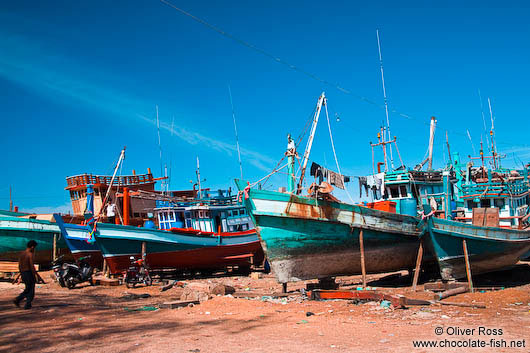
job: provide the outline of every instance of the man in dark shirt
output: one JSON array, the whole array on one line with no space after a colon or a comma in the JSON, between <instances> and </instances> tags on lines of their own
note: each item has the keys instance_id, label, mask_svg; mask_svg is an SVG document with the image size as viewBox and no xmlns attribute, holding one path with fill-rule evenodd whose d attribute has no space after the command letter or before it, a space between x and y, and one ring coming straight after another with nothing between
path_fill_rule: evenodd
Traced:
<instances>
[{"instance_id":1,"label":"man in dark shirt","mask_svg":"<svg viewBox=\"0 0 530 353\"><path fill-rule=\"evenodd\" d=\"M31 303L34 297L35 289L35 284L40 277L37 273L34 266L33 260L35 249L37 242L31 239L27 244L26 250L20 254L19 259L19 269L21 278L25 285L24 291L14 300L14 304L18 307L23 299L26 298L24 309L31 309Z\"/></svg>"}]
</instances>

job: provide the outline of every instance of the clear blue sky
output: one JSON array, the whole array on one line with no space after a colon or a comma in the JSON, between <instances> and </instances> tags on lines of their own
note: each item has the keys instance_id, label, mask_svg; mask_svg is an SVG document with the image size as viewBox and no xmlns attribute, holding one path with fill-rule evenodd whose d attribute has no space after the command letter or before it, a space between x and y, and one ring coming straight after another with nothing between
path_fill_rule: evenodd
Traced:
<instances>
[{"instance_id":1,"label":"clear blue sky","mask_svg":"<svg viewBox=\"0 0 530 353\"><path fill-rule=\"evenodd\" d=\"M499 150L508 154L504 165L530 161L528 85L530 78L530 13L527 2L468 2L465 8L458 2L370 2L272 1L174 1L175 5L248 42L304 70L352 91L351 96L295 71L225 37L157 1L65 1L39 2L22 0L2 3L0 10L0 108L3 160L0 176L0 208L8 208L8 187L13 186L15 204L26 210L62 209L70 202L64 189L66 176L82 173L109 173L123 145L128 147L123 174L150 169L160 176L160 163L155 119L155 105L159 105L164 164L171 164L173 189L189 188L195 176L196 155L201 159L201 173L210 188L228 187L239 174L228 89L231 84L238 126L245 179L256 180L267 174L285 153L287 132L299 136L321 92L326 91L339 161L345 174L359 175L371 173L370 141L375 141L385 110L356 98L360 95L383 105L376 36L377 27L380 31L390 107L415 118L409 120L393 112L390 117L392 134L398 136L400 152L409 167L421 161L427 148L429 117L435 115L438 119L434 166L444 165L445 129L449 130L451 149L465 156L473 152L465 131L469 129L476 149L484 132L478 90L482 93L488 128L490 124L486 98L492 99ZM312 159L334 167L324 114L318 129ZM285 185L283 175L274 179L271 188ZM356 195L357 184L349 188Z\"/></svg>"}]
</instances>

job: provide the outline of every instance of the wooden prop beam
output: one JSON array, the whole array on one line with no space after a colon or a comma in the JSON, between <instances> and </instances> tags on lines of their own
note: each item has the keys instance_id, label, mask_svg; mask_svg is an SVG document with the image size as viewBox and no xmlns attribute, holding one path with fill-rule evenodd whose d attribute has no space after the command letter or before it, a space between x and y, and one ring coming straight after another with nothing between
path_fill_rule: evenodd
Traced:
<instances>
[{"instance_id":1,"label":"wooden prop beam","mask_svg":"<svg viewBox=\"0 0 530 353\"><path fill-rule=\"evenodd\" d=\"M367 285L366 280L366 274L365 257L364 246L363 233L363 229L361 229L359 235L359 239L361 258L361 265L362 277L362 281L363 289L365 289Z\"/></svg>"},{"instance_id":2,"label":"wooden prop beam","mask_svg":"<svg viewBox=\"0 0 530 353\"><path fill-rule=\"evenodd\" d=\"M416 265L414 273L413 282L412 288L414 292L416 292L417 284L418 282L421 265L423 254L423 240L420 240L420 242L418 250Z\"/></svg>"},{"instance_id":3,"label":"wooden prop beam","mask_svg":"<svg viewBox=\"0 0 530 353\"><path fill-rule=\"evenodd\" d=\"M471 271L470 266L469 258L466 240L464 238L463 240L463 248L465 259L466 270L469 287L470 292L473 293L474 291L473 287Z\"/></svg>"}]
</instances>

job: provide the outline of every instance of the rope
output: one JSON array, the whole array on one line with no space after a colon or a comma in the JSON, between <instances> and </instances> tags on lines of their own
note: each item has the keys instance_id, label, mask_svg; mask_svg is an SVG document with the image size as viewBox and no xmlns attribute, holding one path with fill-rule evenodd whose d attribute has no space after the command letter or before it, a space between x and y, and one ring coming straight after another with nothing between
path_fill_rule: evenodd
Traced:
<instances>
[{"instance_id":1,"label":"rope","mask_svg":"<svg viewBox=\"0 0 530 353\"><path fill-rule=\"evenodd\" d=\"M333 152L334 157L339 174L342 176L342 175L338 161L334 145L334 142L330 125L330 122L328 113L327 104L324 104L325 106L326 115L328 128L330 136L331 144ZM347 187L345 186L344 185L344 190L345 190L351 202L354 203L353 199L348 191Z\"/></svg>"}]
</instances>

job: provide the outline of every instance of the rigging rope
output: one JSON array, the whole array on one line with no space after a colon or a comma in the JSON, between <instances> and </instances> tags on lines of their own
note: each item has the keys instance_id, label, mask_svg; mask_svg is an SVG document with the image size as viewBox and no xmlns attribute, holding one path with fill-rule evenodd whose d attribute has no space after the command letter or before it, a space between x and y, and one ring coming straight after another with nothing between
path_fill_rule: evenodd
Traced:
<instances>
[{"instance_id":1,"label":"rigging rope","mask_svg":"<svg viewBox=\"0 0 530 353\"><path fill-rule=\"evenodd\" d=\"M340 174L343 178L340 168L336 154L333 138L331 130L329 116L327 106L327 104L324 104L325 106L326 115L328 128L333 152L339 175ZM354 203L353 199L348 191L347 187L345 186L344 185L344 190L345 190L351 202Z\"/></svg>"}]
</instances>

